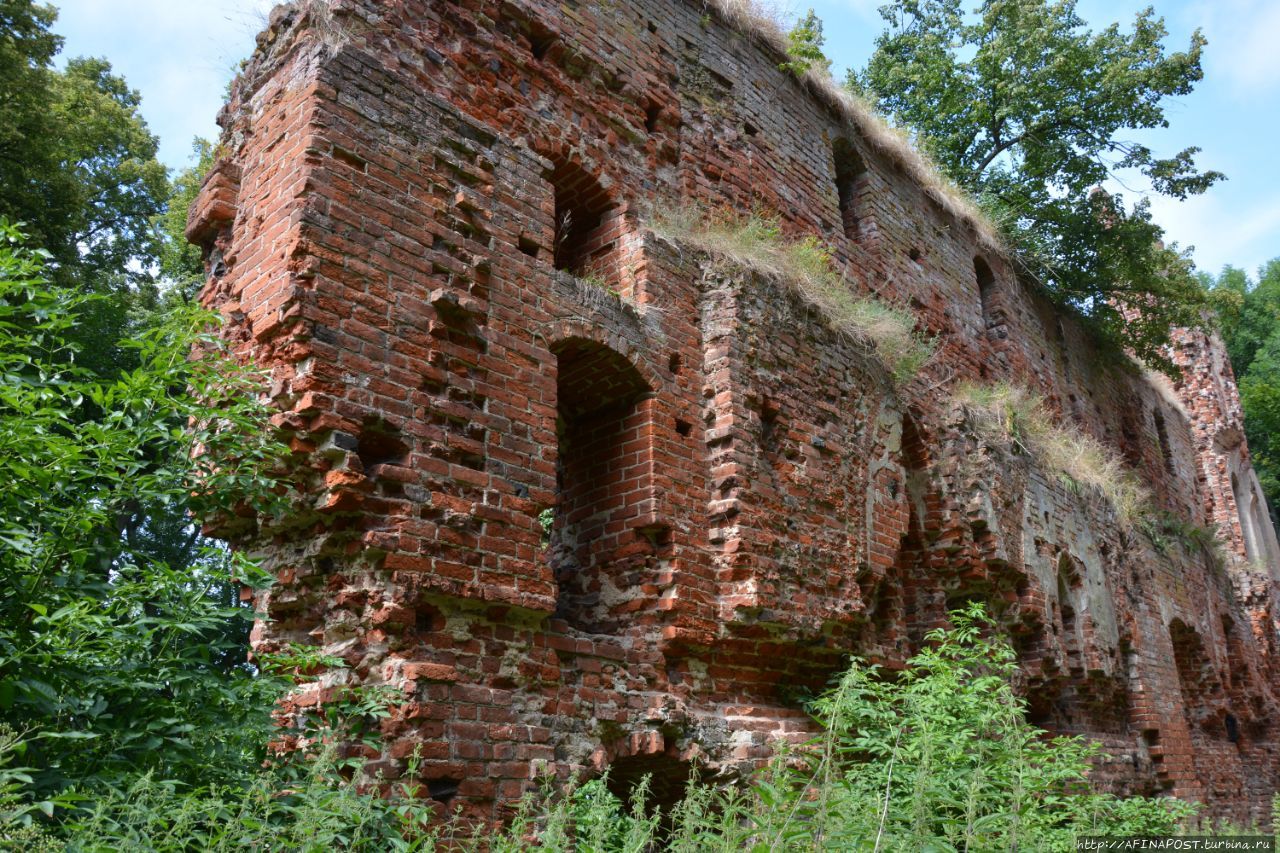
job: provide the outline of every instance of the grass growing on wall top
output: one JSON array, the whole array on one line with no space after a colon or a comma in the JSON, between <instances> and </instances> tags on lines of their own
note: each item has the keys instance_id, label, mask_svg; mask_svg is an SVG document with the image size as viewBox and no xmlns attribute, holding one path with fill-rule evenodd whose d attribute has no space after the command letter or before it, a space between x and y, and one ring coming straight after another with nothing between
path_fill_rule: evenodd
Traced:
<instances>
[{"instance_id":1,"label":"grass growing on wall top","mask_svg":"<svg viewBox=\"0 0 1280 853\"><path fill-rule=\"evenodd\" d=\"M972 196L949 179L903 128L893 126L859 95L838 83L822 63L809 63L802 72L797 68L791 71L804 89L830 110L867 145L901 167L944 211L972 227L975 235L984 247L999 252L1006 251L1005 231ZM789 56L788 19L792 17L791 9L773 0L706 0L706 7L732 28L764 45L784 60Z\"/></svg>"},{"instance_id":2,"label":"grass growing on wall top","mask_svg":"<svg viewBox=\"0 0 1280 853\"><path fill-rule=\"evenodd\" d=\"M935 351L934 343L915 332L915 319L909 311L854 292L851 283L835 271L828 248L814 236L791 241L783 236L779 219L759 212L744 216L728 210L714 214L686 204L655 213L650 224L655 233L672 240L691 244L712 254L785 281L807 301L815 306L835 329L867 344L899 385L916 376Z\"/></svg>"},{"instance_id":3,"label":"grass growing on wall top","mask_svg":"<svg viewBox=\"0 0 1280 853\"><path fill-rule=\"evenodd\" d=\"M1088 434L1054 416L1045 406L1043 398L1023 387L1006 383L991 385L964 384L956 390L955 399L974 416L975 424L988 439L1012 444L1040 461L1042 465L1074 485L1093 489L1102 495L1114 508L1122 524L1132 526L1150 510L1151 495L1137 478L1112 451Z\"/></svg>"}]
</instances>

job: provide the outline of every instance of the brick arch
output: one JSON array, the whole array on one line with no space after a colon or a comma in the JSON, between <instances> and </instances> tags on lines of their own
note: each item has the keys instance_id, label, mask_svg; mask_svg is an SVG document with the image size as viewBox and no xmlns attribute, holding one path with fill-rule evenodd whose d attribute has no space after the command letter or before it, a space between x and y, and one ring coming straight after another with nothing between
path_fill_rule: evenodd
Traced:
<instances>
[{"instance_id":1,"label":"brick arch","mask_svg":"<svg viewBox=\"0 0 1280 853\"><path fill-rule=\"evenodd\" d=\"M598 323L579 319L567 319L556 323L547 333L536 335L537 343L549 350L555 355L571 341L590 342L612 350L627 360L650 390L656 392L664 390L669 381L668 376L655 366L649 353L642 351L626 336Z\"/></svg>"}]
</instances>

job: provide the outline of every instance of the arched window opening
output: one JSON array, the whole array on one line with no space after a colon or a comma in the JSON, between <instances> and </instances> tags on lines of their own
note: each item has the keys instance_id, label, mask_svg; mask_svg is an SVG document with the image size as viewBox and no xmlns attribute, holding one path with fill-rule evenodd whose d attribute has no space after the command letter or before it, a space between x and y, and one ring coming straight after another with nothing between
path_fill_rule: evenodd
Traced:
<instances>
[{"instance_id":1,"label":"arched window opening","mask_svg":"<svg viewBox=\"0 0 1280 853\"><path fill-rule=\"evenodd\" d=\"M611 287L617 287L618 271L617 254L622 233L623 218L609 194L594 176L572 161L557 161L550 178L554 191L554 267L579 277L592 279Z\"/></svg>"},{"instance_id":2,"label":"arched window opening","mask_svg":"<svg viewBox=\"0 0 1280 853\"><path fill-rule=\"evenodd\" d=\"M847 237L852 240L857 240L860 236L861 214L860 195L865 191L867 182L867 170L864 162L848 140L841 138L834 141L833 150L836 183L842 227Z\"/></svg>"},{"instance_id":3,"label":"arched window opening","mask_svg":"<svg viewBox=\"0 0 1280 853\"><path fill-rule=\"evenodd\" d=\"M1252 511L1252 495L1242 489L1237 475L1233 473L1231 477L1232 492L1236 503L1236 509L1247 559L1252 561L1258 558L1258 549L1256 539L1256 532L1253 524Z\"/></svg>"},{"instance_id":4,"label":"arched window opening","mask_svg":"<svg viewBox=\"0 0 1280 853\"><path fill-rule=\"evenodd\" d=\"M1224 720L1224 730L1227 740L1234 744L1239 743L1240 739L1240 734L1238 720L1232 713L1226 713Z\"/></svg>"},{"instance_id":5,"label":"arched window opening","mask_svg":"<svg viewBox=\"0 0 1280 853\"><path fill-rule=\"evenodd\" d=\"M558 432L557 493L547 551L557 581L557 616L580 630L603 634L617 629L617 611L626 610L627 594L606 571L612 556L625 546L634 544L637 535L632 521L644 511L652 491L650 388L629 360L614 350L591 341L573 338L553 348L558 357Z\"/></svg>"},{"instance_id":6,"label":"arched window opening","mask_svg":"<svg viewBox=\"0 0 1280 853\"><path fill-rule=\"evenodd\" d=\"M976 281L978 286L982 315L983 329L988 329L1000 324L1001 320L997 315L994 301L996 286L995 277L990 267L982 257L975 257L973 261Z\"/></svg>"},{"instance_id":7,"label":"arched window opening","mask_svg":"<svg viewBox=\"0 0 1280 853\"><path fill-rule=\"evenodd\" d=\"M1074 672L1083 670L1082 658L1087 607L1082 572L1083 566L1066 553L1062 553L1058 559L1057 574L1057 593L1062 645L1068 668Z\"/></svg>"}]
</instances>

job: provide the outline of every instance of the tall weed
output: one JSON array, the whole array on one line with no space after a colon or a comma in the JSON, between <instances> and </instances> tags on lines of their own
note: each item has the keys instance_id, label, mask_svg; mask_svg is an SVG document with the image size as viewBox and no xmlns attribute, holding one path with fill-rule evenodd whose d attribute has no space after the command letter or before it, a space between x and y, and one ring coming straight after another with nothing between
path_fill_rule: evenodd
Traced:
<instances>
[{"instance_id":1,"label":"tall weed","mask_svg":"<svg viewBox=\"0 0 1280 853\"><path fill-rule=\"evenodd\" d=\"M1025 703L1010 686L1017 667L1015 653L976 604L951 615L951 627L934 631L902 672L894 674L857 660L812 707L822 733L800 749L780 749L772 762L745 786L717 786L692 778L682 799L665 815L646 808L646 786L636 786L627 803L610 792L607 776L559 789L550 779L525 798L505 828L491 833L453 820L427 827L430 813L413 781L414 768L383 797L347 782L332 748L325 747L294 776L275 768L245 787L215 786L195 791L145 777L127 792L100 799L64 828L69 851L306 850L389 850L580 851L584 853L834 850L893 851L1074 850L1078 835L1161 835L1178 833L1195 808L1174 799L1122 798L1089 790L1086 777L1098 746L1073 737L1052 737L1025 722ZM7 833L31 832L0 820L0 850Z\"/></svg>"}]
</instances>

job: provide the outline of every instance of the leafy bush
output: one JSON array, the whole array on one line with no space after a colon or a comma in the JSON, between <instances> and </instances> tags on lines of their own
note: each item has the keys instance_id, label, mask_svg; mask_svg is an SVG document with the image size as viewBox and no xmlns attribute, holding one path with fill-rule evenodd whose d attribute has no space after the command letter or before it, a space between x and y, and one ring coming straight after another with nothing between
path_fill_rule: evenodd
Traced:
<instances>
[{"instance_id":1,"label":"leafy bush","mask_svg":"<svg viewBox=\"0 0 1280 853\"><path fill-rule=\"evenodd\" d=\"M913 378L934 353L934 344L914 331L915 321L910 311L855 293L852 284L835 272L828 248L812 235L799 240L785 239L779 219L759 212L746 217L729 210L710 215L694 207L673 206L654 215L651 225L655 232L671 240L688 243L717 256L785 281L819 310L826 320L837 330L869 345L897 383Z\"/></svg>"},{"instance_id":2,"label":"leafy bush","mask_svg":"<svg viewBox=\"0 0 1280 853\"><path fill-rule=\"evenodd\" d=\"M0 475L7 486L0 495L0 720L23 735L25 762L34 768L25 792L32 802L47 803L65 788L125 785L139 774L203 783L241 778L261 755L276 686L244 664L244 639L253 614L233 599L240 582L262 583L261 572L248 561L211 546L193 567L165 562L156 523L175 520L183 541L199 541L198 519L218 512L232 517L247 504L269 511L277 484L269 472L283 452L269 433L269 409L255 400L260 377L227 359L204 314L186 307L125 344L136 352L137 366L107 379L79 364L74 331L100 300L49 283L44 276L46 253L25 249L17 229L0 220Z\"/></svg>"},{"instance_id":3,"label":"leafy bush","mask_svg":"<svg viewBox=\"0 0 1280 853\"><path fill-rule=\"evenodd\" d=\"M857 660L813 707L823 732L801 749L785 750L747 787L719 787L691 779L685 797L666 815L646 808L646 785L637 786L626 804L610 792L606 776L558 792L550 780L523 800L505 830L492 833L455 820L427 828L430 809L422 802L412 762L402 781L386 787L387 799L343 779L360 775L357 763L340 761L328 744L351 736L341 723L324 723L310 734L317 751L277 763L247 784L190 788L144 775L130 789L101 796L66 827L70 851L303 850L399 850L586 851L711 850L1072 850L1079 834L1174 834L1194 812L1193 806L1170 799L1121 798L1088 790L1087 772L1098 747L1076 738L1052 738L1025 722L1025 704L1010 687L1017 663L1011 646L997 636L979 604L952 614L953 627L930 633L927 646L895 677ZM361 717L369 710L368 697L353 695L336 706L337 720ZM0 769L0 845L8 832L32 833L4 820L3 773ZM7 757L0 741L0 768Z\"/></svg>"},{"instance_id":4,"label":"leafy bush","mask_svg":"<svg viewBox=\"0 0 1280 853\"><path fill-rule=\"evenodd\" d=\"M113 792L95 802L90 812L73 820L69 827L68 853L105 853L121 850L181 853L185 851L307 850L382 851L413 851L434 849L434 835L424 830L432 810L415 799L417 791L411 784L391 791L388 799L343 780L343 765L330 747L303 764L288 765L299 774L285 771L263 772L247 786L225 785L189 789L145 775L124 792Z\"/></svg>"}]
</instances>

